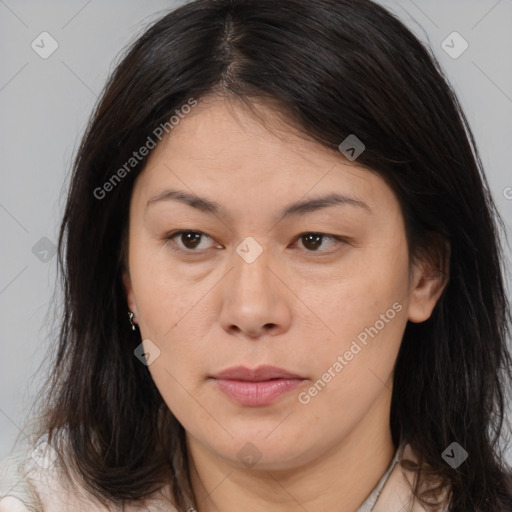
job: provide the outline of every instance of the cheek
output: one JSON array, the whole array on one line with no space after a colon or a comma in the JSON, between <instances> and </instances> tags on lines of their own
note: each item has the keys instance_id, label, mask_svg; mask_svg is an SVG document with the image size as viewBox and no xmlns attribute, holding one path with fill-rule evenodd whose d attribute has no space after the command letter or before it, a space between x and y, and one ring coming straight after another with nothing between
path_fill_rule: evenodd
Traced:
<instances>
[{"instance_id":1,"label":"cheek","mask_svg":"<svg viewBox=\"0 0 512 512\"><path fill-rule=\"evenodd\" d=\"M338 337L329 343L319 344L309 351L314 354L313 373L311 385L299 396L299 402L316 416L329 417L331 422L346 426L355 424L365 413L382 393L390 395L392 373L407 321L406 308L397 301L391 302L394 294L382 294L382 301L373 300L370 305L365 300L359 303L347 302L344 309L340 311L335 328Z\"/></svg>"},{"instance_id":2,"label":"cheek","mask_svg":"<svg viewBox=\"0 0 512 512\"><path fill-rule=\"evenodd\" d=\"M182 360L178 361L174 356L162 353L162 356L153 363L149 368L151 375L153 381L168 408L182 425L186 425L188 431L199 434L197 425L207 425L211 423L210 408L202 406L200 404L208 404L207 398L203 397L203 389L195 387L194 382L189 376L194 370L193 365L187 366L189 360Z\"/></svg>"},{"instance_id":3,"label":"cheek","mask_svg":"<svg viewBox=\"0 0 512 512\"><path fill-rule=\"evenodd\" d=\"M343 275L326 281L315 290L316 310L320 312L326 324L330 326L341 346L376 324L379 331L391 331L403 322L402 317L408 301L408 277L407 254L398 255L392 251L376 251L370 250L361 252L353 261L349 268L345 269Z\"/></svg>"},{"instance_id":4,"label":"cheek","mask_svg":"<svg viewBox=\"0 0 512 512\"><path fill-rule=\"evenodd\" d=\"M211 265L179 261L171 252L173 250L162 241L157 240L149 234L143 232L135 234L130 256L130 274L141 325L141 331L145 328L145 335L149 337L153 336L166 339L176 327L184 322L189 324L187 328L192 329L197 328L197 323L189 319L202 310L209 301L207 295L221 277L224 270L220 268L212 272Z\"/></svg>"},{"instance_id":5,"label":"cheek","mask_svg":"<svg viewBox=\"0 0 512 512\"><path fill-rule=\"evenodd\" d=\"M187 322L190 315L201 301L204 291L202 286L188 282L167 265L155 258L151 264L142 266L132 271L132 284L136 300L141 332L147 337L154 337L164 341L171 336L177 327L183 322ZM195 328L194 323L189 328Z\"/></svg>"},{"instance_id":6,"label":"cheek","mask_svg":"<svg viewBox=\"0 0 512 512\"><path fill-rule=\"evenodd\" d=\"M344 278L324 286L323 293L319 294L316 310L321 312L321 318L330 329L331 333L327 342L314 344L316 377L321 378L322 382L328 381L332 392L338 389L344 398L358 396L367 388L372 390L383 386L382 382L386 382L394 365L407 321L408 278L407 255L404 249L403 254L392 251L383 251L359 258Z\"/></svg>"},{"instance_id":7,"label":"cheek","mask_svg":"<svg viewBox=\"0 0 512 512\"><path fill-rule=\"evenodd\" d=\"M336 381L347 381L342 385L352 388L363 385L368 376L368 372L372 370L385 381L386 381L393 366L398 352L407 320L406 307L397 300L393 300L396 296L383 297L381 301L375 301L369 304L364 301L360 303L349 302L344 304L342 300L337 311L332 313L329 323L336 336L331 336L328 341L314 344L315 361L314 365L317 378L327 372L334 373L338 376ZM314 348L310 345L304 349L311 352Z\"/></svg>"}]
</instances>

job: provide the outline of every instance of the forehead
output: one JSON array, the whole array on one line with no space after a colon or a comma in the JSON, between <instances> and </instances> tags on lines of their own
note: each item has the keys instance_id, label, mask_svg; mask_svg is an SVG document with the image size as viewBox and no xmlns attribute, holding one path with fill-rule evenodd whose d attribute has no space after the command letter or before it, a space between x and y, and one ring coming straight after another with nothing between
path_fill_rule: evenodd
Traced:
<instances>
[{"instance_id":1,"label":"forehead","mask_svg":"<svg viewBox=\"0 0 512 512\"><path fill-rule=\"evenodd\" d=\"M246 108L244 104L215 97L203 100L182 119L152 152L144 170L137 179L134 195L145 201L163 192L167 188L178 189L206 197L215 197L219 203L238 204L248 212L252 201L267 209L279 203L288 204L291 198L296 199L307 196L313 197L328 192L337 192L359 199L364 196L365 202L394 201L394 196L384 181L376 174L348 160L339 152L326 147L305 135L288 123L271 105L257 104L257 116Z\"/></svg>"}]
</instances>

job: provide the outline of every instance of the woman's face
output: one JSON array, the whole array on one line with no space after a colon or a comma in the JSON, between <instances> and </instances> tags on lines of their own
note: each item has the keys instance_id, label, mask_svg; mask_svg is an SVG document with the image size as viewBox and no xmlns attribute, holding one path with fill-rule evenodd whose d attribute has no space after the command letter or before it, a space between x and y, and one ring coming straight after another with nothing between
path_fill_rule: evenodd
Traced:
<instances>
[{"instance_id":1,"label":"woman's face","mask_svg":"<svg viewBox=\"0 0 512 512\"><path fill-rule=\"evenodd\" d=\"M129 274L124 274L129 307L136 315L150 364L148 369L165 402L186 430L189 444L237 465L258 463L261 468L292 468L320 457L351 439L379 429L387 433L393 368L407 320L418 322L428 318L441 291L420 264L410 267L402 213L393 192L377 174L365 170L343 156L297 134L279 120L270 108L260 105L267 117L269 131L245 109L220 99L202 100L153 151L134 187L129 218ZM287 379L283 373L233 375L221 380L219 372L239 366L249 370L271 365L290 372Z\"/></svg>"}]
</instances>

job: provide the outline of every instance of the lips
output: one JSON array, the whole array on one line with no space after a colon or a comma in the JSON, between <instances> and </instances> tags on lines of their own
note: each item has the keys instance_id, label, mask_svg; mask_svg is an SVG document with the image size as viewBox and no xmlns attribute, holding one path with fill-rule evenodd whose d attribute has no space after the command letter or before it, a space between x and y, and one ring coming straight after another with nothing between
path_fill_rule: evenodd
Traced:
<instances>
[{"instance_id":1,"label":"lips","mask_svg":"<svg viewBox=\"0 0 512 512\"><path fill-rule=\"evenodd\" d=\"M242 367L230 368L215 374L212 378L220 391L238 405L249 406L253 407L270 405L278 399L299 386L305 379L305 378L281 368L270 366L264 366L253 369Z\"/></svg>"},{"instance_id":2,"label":"lips","mask_svg":"<svg viewBox=\"0 0 512 512\"><path fill-rule=\"evenodd\" d=\"M232 380L256 382L266 381L274 379L302 379L304 378L279 367L271 366L262 366L254 369L250 369L246 367L241 366L237 367L229 368L220 372L212 377L216 379L228 379Z\"/></svg>"}]
</instances>

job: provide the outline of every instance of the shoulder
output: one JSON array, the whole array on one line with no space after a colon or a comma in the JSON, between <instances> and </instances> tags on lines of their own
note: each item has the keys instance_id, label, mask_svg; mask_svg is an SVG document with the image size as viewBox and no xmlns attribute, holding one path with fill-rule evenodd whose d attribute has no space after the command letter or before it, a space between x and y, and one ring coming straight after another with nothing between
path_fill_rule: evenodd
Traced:
<instances>
[{"instance_id":1,"label":"shoulder","mask_svg":"<svg viewBox=\"0 0 512 512\"><path fill-rule=\"evenodd\" d=\"M105 506L93 497L82 487L75 482L70 482L61 469L57 455L50 445L44 442L40 442L34 446L26 446L17 449L0 461L0 512L67 512L71 510L75 512L119 512L119 506ZM123 507L123 512L136 512L140 511L149 512L179 512L167 502L156 497L145 500L143 504L128 503Z\"/></svg>"},{"instance_id":2,"label":"shoulder","mask_svg":"<svg viewBox=\"0 0 512 512\"><path fill-rule=\"evenodd\" d=\"M426 512L426 509L414 498L412 490L414 483L414 472L406 469L400 464L401 460L405 459L410 461L417 462L417 458L413 451L409 445L405 445L400 448L400 455L384 486L374 507L373 512ZM439 499L446 502L447 494L447 489ZM448 507L446 503L438 512L447 512Z\"/></svg>"},{"instance_id":3,"label":"shoulder","mask_svg":"<svg viewBox=\"0 0 512 512\"><path fill-rule=\"evenodd\" d=\"M30 456L27 450L19 449L12 452L6 457L0 461L0 512L25 512L23 511L37 512L42 511L42 505L38 498L37 494L31 483L26 476L24 468L27 460L27 455Z\"/></svg>"}]
</instances>

